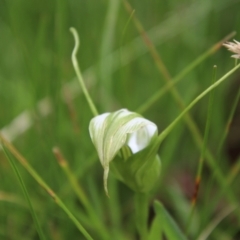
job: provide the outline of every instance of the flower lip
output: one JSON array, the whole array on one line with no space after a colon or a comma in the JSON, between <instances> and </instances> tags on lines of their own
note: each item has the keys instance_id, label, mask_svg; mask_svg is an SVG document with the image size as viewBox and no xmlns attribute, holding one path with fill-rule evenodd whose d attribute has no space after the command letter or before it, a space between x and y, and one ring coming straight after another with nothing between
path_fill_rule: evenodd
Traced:
<instances>
[{"instance_id":1,"label":"flower lip","mask_svg":"<svg viewBox=\"0 0 240 240\"><path fill-rule=\"evenodd\" d=\"M129 135L127 140L127 144L130 148L133 154L138 152L147 147L151 141L154 135L157 135L157 126L154 124L150 124L143 127L141 128L137 131L130 134Z\"/></svg>"}]
</instances>

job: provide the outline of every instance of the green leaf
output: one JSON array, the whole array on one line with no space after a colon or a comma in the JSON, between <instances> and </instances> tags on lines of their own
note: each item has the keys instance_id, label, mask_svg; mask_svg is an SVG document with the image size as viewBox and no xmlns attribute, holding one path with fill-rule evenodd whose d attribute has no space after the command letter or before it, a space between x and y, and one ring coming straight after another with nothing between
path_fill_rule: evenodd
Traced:
<instances>
[{"instance_id":1,"label":"green leaf","mask_svg":"<svg viewBox=\"0 0 240 240\"><path fill-rule=\"evenodd\" d=\"M168 240L187 240L186 236L182 233L180 229L174 220L164 207L159 201L155 201L154 204L154 209L156 214L156 218L155 219L153 223L156 225L158 223L154 222L157 221L159 222L159 225L162 229ZM152 240L152 238L150 239L149 237L149 240ZM154 228L156 228L155 226Z\"/></svg>"},{"instance_id":2,"label":"green leaf","mask_svg":"<svg viewBox=\"0 0 240 240\"><path fill-rule=\"evenodd\" d=\"M161 217L157 215L154 219L152 223L148 237L148 240L154 240L159 239L157 240L162 240L162 230L163 232L161 222Z\"/></svg>"}]
</instances>

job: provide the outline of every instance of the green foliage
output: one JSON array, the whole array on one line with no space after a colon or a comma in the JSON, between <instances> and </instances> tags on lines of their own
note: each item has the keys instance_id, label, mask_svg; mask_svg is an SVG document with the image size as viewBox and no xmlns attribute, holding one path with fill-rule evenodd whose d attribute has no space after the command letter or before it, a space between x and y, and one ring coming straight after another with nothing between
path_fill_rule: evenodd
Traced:
<instances>
[{"instance_id":1,"label":"green foliage","mask_svg":"<svg viewBox=\"0 0 240 240\"><path fill-rule=\"evenodd\" d=\"M130 13L126 10L122 1L75 1L71 0L47 1L22 0L18 1L2 0L0 10L0 129L25 158L37 175L31 175L25 165L15 163L29 196L33 210L29 211L28 202L23 196L13 171L4 152L0 149L0 239L23 240L38 239L38 231L42 231L47 239L84 239L80 229L85 230L93 239L108 240L137 239L137 232L154 240L164 235L171 239L175 236L183 236L179 229L187 229L187 220L191 207L191 199L194 193L194 182L202 147L202 142L208 107L206 99L202 99L189 113L188 119L180 122L162 143L158 152L161 159L161 171L160 178L149 193L147 201L141 198L134 201L135 195L124 183L134 181L127 179L131 174L122 175L136 166L126 165L122 166L118 155L111 163L113 170L123 182L117 181L110 170L109 187L110 199L106 197L102 187L102 168L87 129L93 116L76 78L71 58L74 43L69 27L76 28L80 36L80 47L77 57L87 89L100 113L116 111L125 108L143 115L147 119L157 124L160 134L173 121L194 98L210 86L213 64L218 66L216 80L234 67L234 61L230 59L230 53L215 44L240 26L239 2L234 0L172 1L128 1L135 11ZM238 209L239 201L239 155L234 158L232 149L235 145L239 146L239 136L238 127L228 133L231 118L237 119L238 110L237 103L233 99L238 99L233 90L239 88L238 73L234 73L221 85L216 89L203 167L200 188L188 235L189 239L203 239L204 235L211 239L239 239L240 214ZM151 51L135 25L134 16L138 19L159 55L168 74L159 71L159 64L153 56ZM159 161L154 161L156 165L149 166L153 170L148 172L139 172L141 181L143 173L149 180L158 169ZM51 150L57 145L64 156L64 165ZM42 230L36 228L31 213L36 215ZM42 183L46 183L58 198L54 198ZM159 199L162 203L151 204L151 199ZM153 216L149 213L153 204L155 212ZM135 208L140 217L136 219L134 215ZM40 176L42 181L36 181L36 176ZM145 226L149 217L149 227ZM234 117L232 109L236 109ZM239 34L234 39L239 40Z\"/></svg>"},{"instance_id":2,"label":"green foliage","mask_svg":"<svg viewBox=\"0 0 240 240\"><path fill-rule=\"evenodd\" d=\"M153 235L154 237L154 239L158 239L161 237L156 234L158 234L158 230L156 226L156 222L158 222L158 224L162 230L165 235L166 235L167 239L176 240L185 240L187 239L183 234L173 219L161 203L155 200L154 207L156 214L156 216L154 221L153 226L155 225L154 230L153 228L151 239Z\"/></svg>"}]
</instances>

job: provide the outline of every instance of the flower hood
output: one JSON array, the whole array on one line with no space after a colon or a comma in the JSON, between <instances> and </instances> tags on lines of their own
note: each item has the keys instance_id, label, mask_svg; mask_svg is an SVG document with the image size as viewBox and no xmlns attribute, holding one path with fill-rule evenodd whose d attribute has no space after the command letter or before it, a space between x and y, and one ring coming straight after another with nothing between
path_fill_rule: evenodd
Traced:
<instances>
[{"instance_id":1,"label":"flower hood","mask_svg":"<svg viewBox=\"0 0 240 240\"><path fill-rule=\"evenodd\" d=\"M94 145L96 149L101 163L104 169L104 188L107 193L107 181L109 169L109 165L119 151L123 146L128 146L133 154L138 152L147 147L153 138L157 136L158 132L157 127L154 123L144 118L140 115L136 113L129 111L125 109L122 109L112 113L105 113L97 116L92 119L90 123L89 128L90 136Z\"/></svg>"}]
</instances>

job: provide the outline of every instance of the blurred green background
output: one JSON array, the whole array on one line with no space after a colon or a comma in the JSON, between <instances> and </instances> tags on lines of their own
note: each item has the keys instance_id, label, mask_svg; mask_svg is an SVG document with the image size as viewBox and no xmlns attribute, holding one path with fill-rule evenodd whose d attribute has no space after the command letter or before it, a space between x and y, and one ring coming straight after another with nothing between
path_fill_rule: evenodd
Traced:
<instances>
[{"instance_id":1,"label":"blurred green background","mask_svg":"<svg viewBox=\"0 0 240 240\"><path fill-rule=\"evenodd\" d=\"M53 146L58 146L68 161L70 167L86 192L93 209L109 231L109 235L117 239L136 239L136 233L134 229L132 192L111 175L109 180L111 199L106 198L102 184L102 168L90 139L88 131L88 125L92 115L76 79L71 60L71 54L74 44L69 28L74 26L80 35L81 43L78 58L83 75L92 97L101 113L125 108L134 111L159 89L164 86L163 76L157 69L154 61L128 13L121 1L65 0L50 1L22 0L17 1L1 0L0 11L0 130L8 131L10 139L18 149L82 222L95 239L102 239L83 211L82 207L52 152ZM149 37L157 49L170 75L174 77L198 57L231 32L239 30L240 14L240 1L232 0L204 0L200 1L178 0L159 1L155 0L143 1L131 0L130 3ZM172 214L183 230L190 208L190 200L194 190L194 181L200 152L183 120L164 142L159 151L162 161L162 175L151 198L161 200ZM19 184L4 154L0 151L0 239L38 239L35 227ZM47 239L84 239L69 219L23 168L17 164ZM222 48L191 71L176 87L186 105L211 84L212 78L212 66L217 65L217 79L233 67L234 63L229 52ZM222 187L214 180L209 188L214 171L206 165L194 219L190 233L190 239L196 239L225 207L233 206L227 194L219 197L211 208L208 200L222 191ZM216 90L208 147L216 158L217 149L239 85L239 75L235 74ZM144 116L157 124L160 132L181 112L171 94L167 93L144 113ZM236 165L240 146L239 115L236 114L234 128L230 133L217 161L224 175L228 176L234 164ZM235 211L218 225L208 239L239 239L239 215ZM206 96L190 113L203 136L208 102ZM239 199L238 176L230 187L234 195L233 199ZM22 118L13 126L12 121L21 114ZM233 38L240 40L238 32ZM12 126L11 131L5 126ZM149 222L153 217L151 212Z\"/></svg>"}]
</instances>

